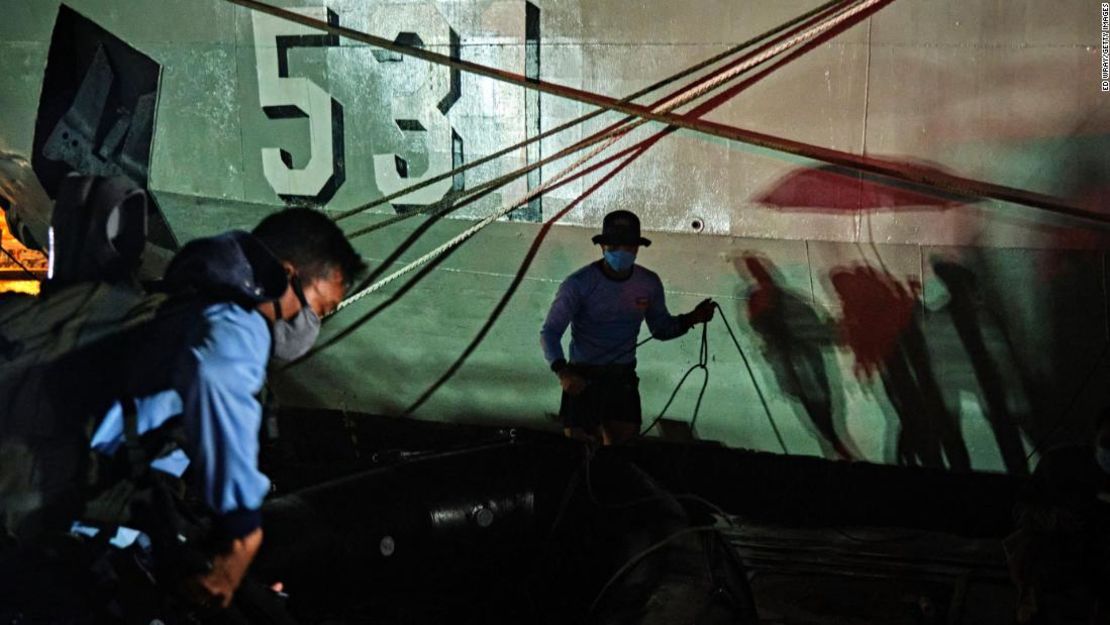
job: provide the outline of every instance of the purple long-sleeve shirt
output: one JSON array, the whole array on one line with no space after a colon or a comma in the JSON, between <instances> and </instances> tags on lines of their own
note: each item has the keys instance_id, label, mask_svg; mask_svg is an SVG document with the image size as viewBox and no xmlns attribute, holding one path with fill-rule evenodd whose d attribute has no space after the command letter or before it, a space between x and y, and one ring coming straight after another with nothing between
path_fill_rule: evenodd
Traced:
<instances>
[{"instance_id":1,"label":"purple long-sleeve shirt","mask_svg":"<svg viewBox=\"0 0 1110 625\"><path fill-rule=\"evenodd\" d=\"M652 334L658 340L669 340L684 335L689 328L681 317L672 315L667 310L662 283L657 274L636 264L630 276L622 281L605 276L598 260L576 271L562 283L540 332L540 340L547 364L566 359L561 342L567 326L571 326L570 362L595 365L631 363L635 361L635 347L642 323L645 319Z\"/></svg>"}]
</instances>

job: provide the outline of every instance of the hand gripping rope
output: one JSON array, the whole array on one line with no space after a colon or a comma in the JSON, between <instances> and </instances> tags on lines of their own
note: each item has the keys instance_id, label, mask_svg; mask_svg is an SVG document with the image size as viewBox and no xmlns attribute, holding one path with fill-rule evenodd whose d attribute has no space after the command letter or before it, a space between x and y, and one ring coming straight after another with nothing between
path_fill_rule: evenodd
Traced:
<instances>
[{"instance_id":1,"label":"hand gripping rope","mask_svg":"<svg viewBox=\"0 0 1110 625\"><path fill-rule=\"evenodd\" d=\"M646 435L665 415L667 410L673 402L678 392L691 374L696 370L702 370L704 374L703 382L698 395L689 425L690 429L694 431L702 402L708 383L709 372L708 365L709 360L708 323L704 323L702 329L699 351L699 361L688 369L682 377L657 417L645 428L640 432L640 436ZM769 423L784 454L790 455L788 449L772 415L765 397L755 377L751 365L732 328L722 307L714 301L714 305L740 356ZM637 345L645 343L654 337L650 337Z\"/></svg>"},{"instance_id":2,"label":"hand gripping rope","mask_svg":"<svg viewBox=\"0 0 1110 625\"><path fill-rule=\"evenodd\" d=\"M703 380L689 424L691 431L695 430L700 408L708 383L709 371L708 367L709 359L708 323L703 323L699 346L699 360L684 373L661 410L652 422L638 434L639 438L645 436L658 424L674 401L679 391L694 371L701 370L704 374ZM769 424L784 454L790 453L772 415L765 397L755 376L749 360L729 322L725 312L719 303L713 302L713 306L717 311L739 355L767 418ZM654 336L650 335L635 344L609 356L600 364L611 364L621 357L654 340Z\"/></svg>"}]
</instances>

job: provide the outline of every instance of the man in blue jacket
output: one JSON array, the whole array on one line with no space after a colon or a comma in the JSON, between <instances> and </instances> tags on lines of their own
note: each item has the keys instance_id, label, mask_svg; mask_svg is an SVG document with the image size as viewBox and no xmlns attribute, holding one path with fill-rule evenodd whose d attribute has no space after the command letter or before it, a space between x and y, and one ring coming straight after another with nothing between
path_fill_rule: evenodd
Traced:
<instances>
[{"instance_id":1,"label":"man in blue jacket","mask_svg":"<svg viewBox=\"0 0 1110 625\"><path fill-rule=\"evenodd\" d=\"M132 365L131 392L140 437L163 426L168 421L179 417L184 436L180 447L153 462L152 467L174 475L183 475L211 513L213 538L226 549L210 557L210 570L187 581L187 590L200 602L227 606L262 541L260 508L271 484L257 467L262 408L257 398L265 381L267 361L290 362L310 350L319 332L321 319L335 310L363 263L337 226L325 214L307 209L289 209L269 215L250 234L238 231L186 244L167 270L165 281L171 292L193 291L203 296L194 300L192 314L176 314L152 334L152 342ZM105 456L116 455L125 441L124 401L114 402L93 436L92 448Z\"/></svg>"},{"instance_id":2,"label":"man in blue jacket","mask_svg":"<svg viewBox=\"0 0 1110 625\"><path fill-rule=\"evenodd\" d=\"M190 242L172 259L164 281L168 297L134 295L116 298L127 312L77 309L79 318L50 321L48 312L74 299L66 289L99 289L95 283L64 286L39 302L40 324L56 324L57 332L82 334L111 318L124 328L53 360L40 359L42 371L29 412L52 416L53 437L25 428L23 449L32 459L9 464L28 468L26 479L23 499L9 496L4 503L27 501L24 510L8 504L0 545L0 614L42 611L95 622L108 597L97 588L103 577L83 571L81 564L104 558L107 540L122 548L138 540L153 547L153 565L161 588L176 587L201 606L228 606L262 540L260 508L271 484L258 468L259 434L263 416L259 399L270 358L283 363L300 358L315 343L322 317L334 311L364 263L329 217L308 209L288 209L269 215L251 233L236 231ZM90 423L91 439L68 423ZM93 449L89 455L72 444L80 439ZM79 553L79 557L58 557L62 551ZM67 538L71 524L76 535L90 538ZM4 538L15 539L5 552ZM191 494L180 497L181 485Z\"/></svg>"},{"instance_id":3,"label":"man in blue jacket","mask_svg":"<svg viewBox=\"0 0 1110 625\"><path fill-rule=\"evenodd\" d=\"M635 351L641 324L646 320L652 335L659 340L670 340L684 335L692 326L712 320L714 303L706 299L689 313L673 316L667 310L662 283L657 274L635 263L639 248L649 246L651 241L641 236L639 219L633 212L618 210L605 215L602 233L592 238L592 242L601 246L603 258L574 272L560 286L540 333L541 343L547 364L557 374L563 390L560 409L566 436L583 440L602 440L606 445L628 441L638 435L642 419ZM565 357L561 342L568 324L571 328L570 359Z\"/></svg>"}]
</instances>

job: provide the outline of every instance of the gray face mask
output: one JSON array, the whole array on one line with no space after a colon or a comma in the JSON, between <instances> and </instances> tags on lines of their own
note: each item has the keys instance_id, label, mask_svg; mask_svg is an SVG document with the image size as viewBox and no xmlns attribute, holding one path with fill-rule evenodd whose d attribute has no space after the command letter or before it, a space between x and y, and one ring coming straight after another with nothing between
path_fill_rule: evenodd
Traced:
<instances>
[{"instance_id":1,"label":"gray face mask","mask_svg":"<svg viewBox=\"0 0 1110 625\"><path fill-rule=\"evenodd\" d=\"M291 279L291 284L301 304L301 311L289 321L282 318L280 303L275 301L275 310L277 318L272 327L273 344L272 359L279 364L285 364L293 361L305 355L315 343L320 331L321 321L306 300L299 278L295 274Z\"/></svg>"}]
</instances>

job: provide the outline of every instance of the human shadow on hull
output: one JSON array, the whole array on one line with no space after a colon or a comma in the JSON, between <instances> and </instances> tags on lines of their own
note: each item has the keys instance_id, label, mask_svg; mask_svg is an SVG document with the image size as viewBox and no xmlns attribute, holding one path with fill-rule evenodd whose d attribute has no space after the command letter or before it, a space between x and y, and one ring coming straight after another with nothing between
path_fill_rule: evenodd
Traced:
<instances>
[{"instance_id":1,"label":"human shadow on hull","mask_svg":"<svg viewBox=\"0 0 1110 625\"><path fill-rule=\"evenodd\" d=\"M947 293L947 311L972 364L985 417L991 425L1007 470L1026 471L1022 465L1038 453L1057 446L1081 443L1089 427L1091 415L1106 401L1105 387L1096 382L1107 375L1105 256L1101 250L1077 249L1050 249L1042 250L973 248L950 258L933 260L934 272ZM1023 432L1033 449L1019 446Z\"/></svg>"},{"instance_id":2,"label":"human shadow on hull","mask_svg":"<svg viewBox=\"0 0 1110 625\"><path fill-rule=\"evenodd\" d=\"M851 460L860 456L849 440L838 433L844 431L844 403L839 391L834 395L833 387L839 388L839 371L835 366L829 367L826 359L827 353L835 343L835 328L798 295L783 287L783 280L769 259L749 253L733 258L737 273L743 279L750 277L755 284L747 293L746 304L739 304L738 316L745 316L761 340L762 354L773 372L781 392L801 405L798 417L808 419L817 433L825 456ZM830 384L830 375L835 378L837 384Z\"/></svg>"},{"instance_id":3,"label":"human shadow on hull","mask_svg":"<svg viewBox=\"0 0 1110 625\"><path fill-rule=\"evenodd\" d=\"M983 309L981 295L976 276L968 269L956 263L945 261L938 261L933 264L934 273L947 289L950 298L946 308L972 367L984 405L984 412L993 433L1007 471L1014 474L1025 475L1029 473L1016 416L1010 409L1002 373L986 342L983 327L989 312Z\"/></svg>"},{"instance_id":4,"label":"human shadow on hull","mask_svg":"<svg viewBox=\"0 0 1110 625\"><path fill-rule=\"evenodd\" d=\"M947 411L929 356L921 326L920 283L903 284L892 276L869 266L857 265L833 269L829 280L842 304L842 338L855 355L853 370L857 377L866 380L878 374L898 419L896 458L899 464L944 468L946 462L952 470L967 471L971 468L970 458L956 419Z\"/></svg>"}]
</instances>

